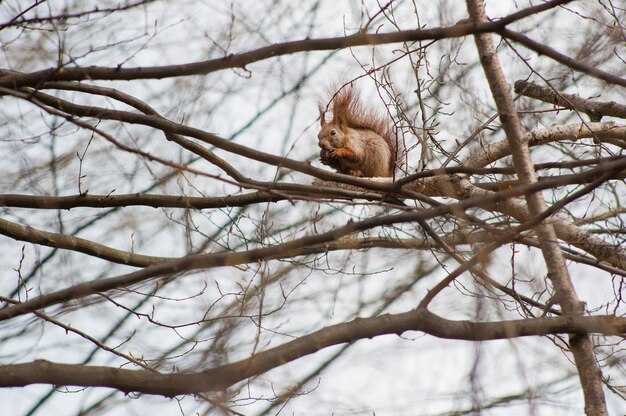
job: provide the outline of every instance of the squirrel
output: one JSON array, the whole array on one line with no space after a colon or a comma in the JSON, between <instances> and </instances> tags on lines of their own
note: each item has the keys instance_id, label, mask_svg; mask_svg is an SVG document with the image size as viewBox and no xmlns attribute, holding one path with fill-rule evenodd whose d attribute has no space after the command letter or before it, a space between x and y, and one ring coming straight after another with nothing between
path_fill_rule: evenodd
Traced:
<instances>
[{"instance_id":1,"label":"squirrel","mask_svg":"<svg viewBox=\"0 0 626 416\"><path fill-rule=\"evenodd\" d=\"M393 176L398 156L398 147L392 124L385 118L372 109L364 107L359 98L357 89L353 87L346 87L337 92L330 103L333 117L330 122L326 122L324 106L320 104L319 108L321 129L318 135L321 162L335 169L337 172L359 177L389 177Z\"/></svg>"}]
</instances>

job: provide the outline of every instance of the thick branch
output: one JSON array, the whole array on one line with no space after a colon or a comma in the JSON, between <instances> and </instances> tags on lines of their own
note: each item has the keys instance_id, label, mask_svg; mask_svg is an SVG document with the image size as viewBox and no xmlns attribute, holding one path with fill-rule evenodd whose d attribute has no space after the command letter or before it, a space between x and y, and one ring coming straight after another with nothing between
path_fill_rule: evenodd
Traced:
<instances>
[{"instance_id":1,"label":"thick branch","mask_svg":"<svg viewBox=\"0 0 626 416\"><path fill-rule=\"evenodd\" d=\"M574 110L587 114L592 121L599 121L604 116L610 116L626 119L626 105L620 104L613 101L607 102L589 99L585 99L575 94L567 94L551 88L541 86L535 83L523 80L517 80L514 85L514 89L516 93L548 103Z\"/></svg>"},{"instance_id":2,"label":"thick branch","mask_svg":"<svg viewBox=\"0 0 626 416\"><path fill-rule=\"evenodd\" d=\"M615 140L620 141L621 146L626 147L626 126L616 124L612 122L559 125L534 131L524 134L523 139L530 147L538 146L557 141L574 141L587 138L592 138L602 141ZM477 168L481 168L511 154L511 148L507 140L503 140L484 147L481 151L474 154L462 161L462 166Z\"/></svg>"},{"instance_id":3,"label":"thick branch","mask_svg":"<svg viewBox=\"0 0 626 416\"><path fill-rule=\"evenodd\" d=\"M443 186L447 191L456 192L455 197L464 199L457 203L447 205L441 204L432 208L416 211L370 218L362 221L349 223L344 226L325 233L303 237L293 241L268 247L245 251L191 255L181 259L148 267L139 271L106 279L101 279L76 285L69 288L46 294L22 303L0 310L0 320L4 320L55 304L134 284L154 278L188 271L233 265L275 258L287 258L298 254L301 249L314 245L327 243L348 235L375 227L424 220L447 214L456 214L472 207L492 209L515 200L511 198L536 191L552 186L551 179L499 192L485 192L476 197L467 197L468 192L460 185L463 181L460 177L451 176L454 180L446 180ZM626 168L626 158L606 164L617 170ZM600 168L590 170L592 176ZM469 190L474 187L468 181Z\"/></svg>"},{"instance_id":4,"label":"thick branch","mask_svg":"<svg viewBox=\"0 0 626 416\"><path fill-rule=\"evenodd\" d=\"M35 101L37 105L44 104L71 115L83 117L91 117L102 120L114 120L147 126L163 131L167 135L172 134L192 137L226 151L273 166L288 168L322 179L352 184L368 189L382 191L398 191L395 187L365 179L332 172L314 167L309 163L295 160L260 151L237 143L199 129L176 123L156 114L151 115L141 114L131 112L76 104L60 98L34 90L28 90L28 93L14 91L0 87L0 92L4 91L8 94L12 94L20 98ZM270 182L261 183L264 188L276 189L278 184ZM421 199L418 194L406 195ZM250 184L255 181L245 180ZM293 187L299 185L284 185Z\"/></svg>"},{"instance_id":5,"label":"thick branch","mask_svg":"<svg viewBox=\"0 0 626 416\"><path fill-rule=\"evenodd\" d=\"M251 51L196 63L151 67L124 68L120 67L74 67L52 68L27 74L10 71L0 71L0 86L12 88L24 86L33 86L46 81L114 80L157 79L163 78L205 74L229 68L243 68L252 63L279 56L309 51L331 50L354 47L426 40L438 40L448 38L465 36L476 33L500 31L507 25L529 16L568 2L572 0L553 0L542 4L528 8L494 21L477 24L463 23L449 27L412 30L373 34L361 33L343 37L319 39L306 39L270 45Z\"/></svg>"},{"instance_id":6,"label":"thick branch","mask_svg":"<svg viewBox=\"0 0 626 416\"><path fill-rule=\"evenodd\" d=\"M7 194L0 194L0 206L40 209L70 209L80 207L105 208L111 207L144 206L156 208L171 208L202 209L246 206L252 204L282 200L286 198L266 192L259 191L240 195L227 195L219 197L192 197L180 195L162 195L138 193L134 194L110 194L106 195L86 194L81 194L65 196L33 195Z\"/></svg>"},{"instance_id":7,"label":"thick branch","mask_svg":"<svg viewBox=\"0 0 626 416\"><path fill-rule=\"evenodd\" d=\"M371 318L358 318L352 321L331 326L255 355L241 361L197 373L183 374L162 374L146 371L94 366L62 364L39 360L29 363L0 366L0 387L16 387L39 383L88 387L111 387L122 391L171 396L222 390L248 378L259 375L285 364L328 347L387 334L401 334L407 331L420 331L440 338L477 341L492 340L566 333L581 334L594 333L606 335L623 335L626 331L626 318L616 318L612 316L576 317L547 317L532 319L492 322L450 321L440 317L424 309L419 309L395 315L387 314Z\"/></svg>"},{"instance_id":8,"label":"thick branch","mask_svg":"<svg viewBox=\"0 0 626 416\"><path fill-rule=\"evenodd\" d=\"M46 246L76 251L120 264L141 267L172 260L175 258L163 257L157 257L138 254L116 249L88 240L82 238L44 231L33 228L20 225L0 218L0 234L7 236L20 241L25 241Z\"/></svg>"},{"instance_id":9,"label":"thick branch","mask_svg":"<svg viewBox=\"0 0 626 416\"><path fill-rule=\"evenodd\" d=\"M506 81L490 34L478 34L474 37L484 71L511 149L512 157L521 184L531 184L538 181L532 164L528 146L524 139L514 102L510 93L510 88ZM564 314L583 315L583 304L578 298L567 269L558 243L554 227L549 223L538 224L535 230L538 237L550 280L552 281L555 292L555 300L560 304ZM595 358L591 341L587 335L570 336L570 347L579 375L585 399L585 410L588 415L607 415L607 410L602 387L602 375ZM533 217L539 215L548 208L540 192L525 195L529 212ZM473 21L478 22L487 21L482 0L467 0L468 10Z\"/></svg>"}]
</instances>

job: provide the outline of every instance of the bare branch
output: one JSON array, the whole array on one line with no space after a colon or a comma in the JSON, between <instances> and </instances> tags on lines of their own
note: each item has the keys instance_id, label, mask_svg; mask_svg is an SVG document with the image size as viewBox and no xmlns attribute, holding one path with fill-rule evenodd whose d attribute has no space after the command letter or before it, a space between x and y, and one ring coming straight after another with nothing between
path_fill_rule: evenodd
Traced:
<instances>
[{"instance_id":1,"label":"bare branch","mask_svg":"<svg viewBox=\"0 0 626 416\"><path fill-rule=\"evenodd\" d=\"M523 185L538 182L530 157L529 148L524 138L516 109L498 59L491 35L487 34L478 34L474 37L484 71L509 143L517 175ZM536 226L536 231L549 275L555 289L555 301L559 303L566 314L582 315L584 311L583 303L579 300L571 280L558 244L554 226L548 222ZM585 398L585 410L588 415L604 415L608 414L602 386L602 374L594 356L592 343L587 335L570 336L570 346L579 374ZM539 215L548 208L540 192L525 195L529 211L532 216ZM477 0L467 0L468 10L473 21L478 22L487 20L482 1ZM622 84L626 87L626 81Z\"/></svg>"},{"instance_id":2,"label":"bare branch","mask_svg":"<svg viewBox=\"0 0 626 416\"><path fill-rule=\"evenodd\" d=\"M450 339L480 341L564 333L581 334L597 333L607 335L620 335L626 333L626 318L617 318L610 316L586 316L548 317L511 321L489 322L452 321L440 317L424 309L418 309L405 313L392 315L387 314L371 318L361 318L322 329L277 347L259 353L245 360L196 373L186 374L157 374L153 372L106 367L60 364L40 360L29 363L0 366L0 387L16 387L39 383L88 387L110 387L125 392L137 392L167 396L173 396L223 390L234 384L325 348L332 346L387 334L401 334L407 331L419 331L441 338Z\"/></svg>"},{"instance_id":3,"label":"bare branch","mask_svg":"<svg viewBox=\"0 0 626 416\"><path fill-rule=\"evenodd\" d=\"M612 122L605 122L601 123L593 123L562 125L558 125L528 133L523 136L523 140L531 147L537 146L558 141L574 141L587 138L593 138L601 141L610 140L619 140L626 148L626 126L618 125ZM486 146L483 150L463 160L462 165L470 167L483 167L500 159L511 154L511 150L506 139Z\"/></svg>"},{"instance_id":4,"label":"bare branch","mask_svg":"<svg viewBox=\"0 0 626 416\"><path fill-rule=\"evenodd\" d=\"M609 116L622 118L626 119L626 106L613 101L607 102L589 99L585 99L575 94L568 94L524 80L517 80L514 85L514 89L516 93L556 105L581 112L586 114L590 117L592 121L599 121L604 116Z\"/></svg>"},{"instance_id":5,"label":"bare branch","mask_svg":"<svg viewBox=\"0 0 626 416\"><path fill-rule=\"evenodd\" d=\"M609 73L598 68L583 63L577 60L567 56L559 52L545 44L535 41L524 35L506 28L497 31L500 35L523 45L541 55L547 56L568 67L602 80L610 84L626 87L626 79L620 77Z\"/></svg>"},{"instance_id":6,"label":"bare branch","mask_svg":"<svg viewBox=\"0 0 626 416\"><path fill-rule=\"evenodd\" d=\"M120 264L139 267L143 267L162 262L174 260L174 258L149 256L138 254L116 249L81 238L38 230L32 227L27 227L19 225L4 219L0 218L0 233L8 237L18 240L46 246L71 250L79 252Z\"/></svg>"},{"instance_id":7,"label":"bare branch","mask_svg":"<svg viewBox=\"0 0 626 416\"><path fill-rule=\"evenodd\" d=\"M359 33L344 37L320 39L307 39L271 45L247 52L201 62L155 67L123 68L119 67L109 68L103 67L53 68L25 74L5 70L0 72L0 86L11 88L27 86L36 86L42 82L53 81L110 80L159 79L174 77L205 74L230 68L243 68L252 63L279 56L308 51L330 50L360 46L365 46L424 40L438 40L455 37L461 37L477 33L502 31L505 26L516 21L566 3L572 0L553 0L542 4L528 8L492 22L483 22L479 24L461 23L450 27L410 30L378 34Z\"/></svg>"}]
</instances>

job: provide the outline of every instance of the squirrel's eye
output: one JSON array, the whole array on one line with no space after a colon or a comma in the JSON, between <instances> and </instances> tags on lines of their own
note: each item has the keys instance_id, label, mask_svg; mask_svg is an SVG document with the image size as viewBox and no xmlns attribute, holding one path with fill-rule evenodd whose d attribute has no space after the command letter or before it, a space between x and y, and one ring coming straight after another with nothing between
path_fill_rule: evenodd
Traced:
<instances>
[{"instance_id":1,"label":"squirrel's eye","mask_svg":"<svg viewBox=\"0 0 626 416\"><path fill-rule=\"evenodd\" d=\"M332 136L336 135L336 130L332 129L330 132L331 137Z\"/></svg>"}]
</instances>

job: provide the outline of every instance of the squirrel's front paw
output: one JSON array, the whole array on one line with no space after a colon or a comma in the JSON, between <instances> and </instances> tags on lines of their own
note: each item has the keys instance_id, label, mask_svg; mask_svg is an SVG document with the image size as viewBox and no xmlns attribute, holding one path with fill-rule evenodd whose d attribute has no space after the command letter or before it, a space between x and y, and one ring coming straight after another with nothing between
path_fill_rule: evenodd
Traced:
<instances>
[{"instance_id":1,"label":"squirrel's front paw","mask_svg":"<svg viewBox=\"0 0 626 416\"><path fill-rule=\"evenodd\" d=\"M351 154L351 152L347 149L343 147L339 147L341 148L334 148L331 150L329 152L331 156L337 158L341 158Z\"/></svg>"},{"instance_id":2,"label":"squirrel's front paw","mask_svg":"<svg viewBox=\"0 0 626 416\"><path fill-rule=\"evenodd\" d=\"M332 150L324 149L323 148L320 152L320 157L323 159L329 160L330 159L336 159L336 158L333 154Z\"/></svg>"},{"instance_id":3,"label":"squirrel's front paw","mask_svg":"<svg viewBox=\"0 0 626 416\"><path fill-rule=\"evenodd\" d=\"M361 171L357 169L352 169L347 172L348 175L358 177L362 177L363 175Z\"/></svg>"}]
</instances>

